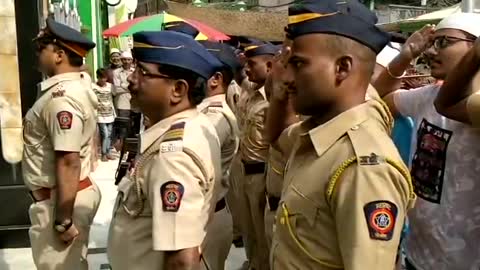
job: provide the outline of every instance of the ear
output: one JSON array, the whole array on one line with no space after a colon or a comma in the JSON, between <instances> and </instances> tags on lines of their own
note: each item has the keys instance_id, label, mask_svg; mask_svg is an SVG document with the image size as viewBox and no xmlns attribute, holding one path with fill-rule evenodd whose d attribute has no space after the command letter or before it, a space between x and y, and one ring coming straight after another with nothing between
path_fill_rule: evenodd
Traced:
<instances>
[{"instance_id":1,"label":"ear","mask_svg":"<svg viewBox=\"0 0 480 270\"><path fill-rule=\"evenodd\" d=\"M342 56L336 60L335 81L337 85L339 84L346 79L349 75L352 69L353 63L353 58L348 55L344 55L346 56Z\"/></svg>"},{"instance_id":2,"label":"ear","mask_svg":"<svg viewBox=\"0 0 480 270\"><path fill-rule=\"evenodd\" d=\"M217 72L210 78L209 83L210 87L212 88L216 88L221 84L223 80L223 76L221 72Z\"/></svg>"},{"instance_id":3,"label":"ear","mask_svg":"<svg viewBox=\"0 0 480 270\"><path fill-rule=\"evenodd\" d=\"M176 81L175 80L173 89L171 93L171 98L170 96L171 103L176 104L180 103L185 97L188 97L188 91L190 91L187 81L181 79Z\"/></svg>"},{"instance_id":4,"label":"ear","mask_svg":"<svg viewBox=\"0 0 480 270\"><path fill-rule=\"evenodd\" d=\"M64 50L63 49L59 49L55 51L55 62L56 64L60 64L63 60L64 61L67 56L66 55Z\"/></svg>"},{"instance_id":5,"label":"ear","mask_svg":"<svg viewBox=\"0 0 480 270\"><path fill-rule=\"evenodd\" d=\"M272 60L270 60L266 62L267 70L267 72L270 72L273 66L273 64Z\"/></svg>"}]
</instances>

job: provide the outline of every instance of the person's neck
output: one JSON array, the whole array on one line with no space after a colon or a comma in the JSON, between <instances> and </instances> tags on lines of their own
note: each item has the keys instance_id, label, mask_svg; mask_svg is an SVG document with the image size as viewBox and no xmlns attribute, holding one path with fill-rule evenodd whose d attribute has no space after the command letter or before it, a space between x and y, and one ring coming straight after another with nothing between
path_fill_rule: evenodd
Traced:
<instances>
[{"instance_id":1,"label":"person's neck","mask_svg":"<svg viewBox=\"0 0 480 270\"><path fill-rule=\"evenodd\" d=\"M159 112L158 110L154 110L150 113L145 112L145 114L150 120L152 126L159 122L172 116L176 114L193 108L194 107L182 106L179 105L168 109L166 112Z\"/></svg>"},{"instance_id":2,"label":"person's neck","mask_svg":"<svg viewBox=\"0 0 480 270\"><path fill-rule=\"evenodd\" d=\"M222 87L218 87L215 89L209 89L206 96L209 97L225 94L226 92L226 90Z\"/></svg>"},{"instance_id":3,"label":"person's neck","mask_svg":"<svg viewBox=\"0 0 480 270\"><path fill-rule=\"evenodd\" d=\"M58 67L56 71L54 73L52 77L58 75L64 74L66 73L81 72L81 71L80 67L64 66L62 67Z\"/></svg>"},{"instance_id":4,"label":"person's neck","mask_svg":"<svg viewBox=\"0 0 480 270\"><path fill-rule=\"evenodd\" d=\"M348 93L348 91L342 91L342 89L337 89L341 93L345 93L344 98L329 106L322 106L326 109L318 114L312 115L312 119L317 125L321 125L329 121L339 115L355 107L364 103L365 101L366 87L364 91L358 91L354 93Z\"/></svg>"},{"instance_id":5,"label":"person's neck","mask_svg":"<svg viewBox=\"0 0 480 270\"><path fill-rule=\"evenodd\" d=\"M127 71L131 69L131 66L125 67L126 66L121 67L125 70L127 70Z\"/></svg>"},{"instance_id":6,"label":"person's neck","mask_svg":"<svg viewBox=\"0 0 480 270\"><path fill-rule=\"evenodd\" d=\"M101 87L103 87L108 83L101 81L97 81L97 85Z\"/></svg>"}]
</instances>

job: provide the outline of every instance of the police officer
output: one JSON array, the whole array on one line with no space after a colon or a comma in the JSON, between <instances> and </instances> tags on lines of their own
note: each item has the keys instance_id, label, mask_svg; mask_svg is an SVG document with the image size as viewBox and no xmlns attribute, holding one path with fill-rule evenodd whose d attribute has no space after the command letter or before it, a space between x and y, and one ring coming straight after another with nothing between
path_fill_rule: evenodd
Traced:
<instances>
[{"instance_id":1,"label":"police officer","mask_svg":"<svg viewBox=\"0 0 480 270\"><path fill-rule=\"evenodd\" d=\"M264 211L266 203L265 198L265 171L269 145L263 136L265 119L268 106L268 102L265 95L264 84L271 66L273 57L277 52L276 46L266 42L256 42L245 48L245 56L247 59L245 70L249 82L254 84L255 88L245 88L245 83L242 84L244 90L248 95L245 104L245 108L242 117L239 156L243 170L243 175L241 179L240 200L244 230L244 238L246 238L246 247L250 262L251 268L259 270L264 269L269 269L268 264L268 248L266 243L264 219Z\"/></svg>"},{"instance_id":2,"label":"police officer","mask_svg":"<svg viewBox=\"0 0 480 270\"><path fill-rule=\"evenodd\" d=\"M478 73L480 60L480 38L478 38L472 48L462 59L454 69L442 86L435 100L435 106L438 112L446 117L478 127L480 126L480 96L477 91L480 89L480 76Z\"/></svg>"},{"instance_id":3,"label":"police officer","mask_svg":"<svg viewBox=\"0 0 480 270\"><path fill-rule=\"evenodd\" d=\"M267 85L272 88L272 97L267 119L268 139L289 156L286 168L280 205L277 214L271 257L271 269L379 269L393 269L403 223L407 211L412 205L415 199L409 174L389 136L392 125L392 118L381 103L373 99L365 101L365 96L375 64L375 56L388 42L389 36L376 27L376 16L358 1L338 2L334 0L308 0L289 8L288 37L293 40L291 55L284 55L288 62L287 70L280 64L274 67ZM312 116L305 121L286 127L289 123L285 108L291 99L296 112Z\"/></svg>"},{"instance_id":4,"label":"police officer","mask_svg":"<svg viewBox=\"0 0 480 270\"><path fill-rule=\"evenodd\" d=\"M96 45L77 31L48 18L45 27L34 40L37 47L40 70L50 78L39 84L39 98L25 116L23 130L24 149L22 163L22 171L25 183L34 201L29 210L31 225L29 232L34 262L38 270L59 269L88 269L87 260L87 249L90 227L100 202L101 196L98 188L89 177L91 165L92 145L96 128L96 113L97 99L91 87L91 80L87 74L80 72L84 57Z\"/></svg>"},{"instance_id":5,"label":"police officer","mask_svg":"<svg viewBox=\"0 0 480 270\"><path fill-rule=\"evenodd\" d=\"M205 98L205 82L222 64L197 42L187 35L171 31L162 32L141 32L133 35L134 44L133 53L138 62L135 70L129 78L130 88L133 98L151 122L151 126L140 134L139 156L134 166L119 184L119 191L111 224L108 247L108 255L112 268L116 270L169 269L196 269L200 264L201 245L204 240L208 221L215 210L219 185L222 175L220 160L220 143L214 127L206 116L197 111L196 106Z\"/></svg>"},{"instance_id":6,"label":"police officer","mask_svg":"<svg viewBox=\"0 0 480 270\"><path fill-rule=\"evenodd\" d=\"M210 265L209 269L225 269L225 262L228 256L233 238L233 229L232 218L225 206L229 185L229 175L231 163L238 148L239 141L238 138L239 131L237 122L234 114L227 103L226 96L226 92L233 78L235 69L240 65L234 53L233 48L226 44L207 41L202 41L201 44L213 55L219 59L223 66L207 81L207 96L199 106L197 106L198 110L206 114L211 121L215 125L220 141L221 147L222 171L221 188L219 191L216 211L208 227L206 239L204 245L203 253L205 260Z\"/></svg>"}]
</instances>

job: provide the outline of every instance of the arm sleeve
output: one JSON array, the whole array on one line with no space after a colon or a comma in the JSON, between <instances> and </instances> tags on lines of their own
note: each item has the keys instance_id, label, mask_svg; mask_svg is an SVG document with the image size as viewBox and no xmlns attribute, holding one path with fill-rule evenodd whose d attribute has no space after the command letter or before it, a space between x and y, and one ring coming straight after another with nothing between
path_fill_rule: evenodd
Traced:
<instances>
[{"instance_id":1,"label":"arm sleeve","mask_svg":"<svg viewBox=\"0 0 480 270\"><path fill-rule=\"evenodd\" d=\"M182 151L176 151L158 154L154 159L153 165L149 171L148 178L148 194L151 205L153 217L152 229L153 233L153 250L162 251L173 251L200 246L206 234L205 229L208 218L208 213L204 209L207 200L203 191L202 185L207 182L200 167L195 163L191 157Z\"/></svg>"},{"instance_id":2,"label":"arm sleeve","mask_svg":"<svg viewBox=\"0 0 480 270\"><path fill-rule=\"evenodd\" d=\"M263 107L257 112L253 115L251 124L247 126L248 130L248 138L247 138L254 147L261 149L268 149L269 145L264 136L265 124L266 115L268 107Z\"/></svg>"},{"instance_id":3,"label":"arm sleeve","mask_svg":"<svg viewBox=\"0 0 480 270\"><path fill-rule=\"evenodd\" d=\"M408 188L406 181L397 170L387 164L382 164L371 166L359 166L349 167L338 181L333 199L330 206L336 223L338 240L344 264L344 270L381 270L394 268L400 237L406 213Z\"/></svg>"},{"instance_id":4,"label":"arm sleeve","mask_svg":"<svg viewBox=\"0 0 480 270\"><path fill-rule=\"evenodd\" d=\"M480 94L476 93L475 93L468 98L467 103L467 109L470 121L471 121L473 126L476 127L480 127Z\"/></svg>"},{"instance_id":5,"label":"arm sleeve","mask_svg":"<svg viewBox=\"0 0 480 270\"><path fill-rule=\"evenodd\" d=\"M222 145L229 137L233 136L231 127L227 120L221 111L209 108L206 113L206 115L214 125L221 144Z\"/></svg>"},{"instance_id":6,"label":"arm sleeve","mask_svg":"<svg viewBox=\"0 0 480 270\"><path fill-rule=\"evenodd\" d=\"M300 124L301 123L296 123L291 125L284 130L283 131L277 140L273 145L273 147L282 153L284 158L288 159L291 152L294 144L299 132Z\"/></svg>"},{"instance_id":7,"label":"arm sleeve","mask_svg":"<svg viewBox=\"0 0 480 270\"><path fill-rule=\"evenodd\" d=\"M54 98L48 103L43 112L43 116L53 147L55 151L80 152L82 141L84 122L84 118L79 105L73 99L66 97L62 97L58 98Z\"/></svg>"},{"instance_id":8,"label":"arm sleeve","mask_svg":"<svg viewBox=\"0 0 480 270\"><path fill-rule=\"evenodd\" d=\"M409 117L416 118L422 106L430 106L432 104L426 104L426 88L416 88L418 89L406 90L399 90L393 93L394 97L393 97L396 109L401 115Z\"/></svg>"}]
</instances>

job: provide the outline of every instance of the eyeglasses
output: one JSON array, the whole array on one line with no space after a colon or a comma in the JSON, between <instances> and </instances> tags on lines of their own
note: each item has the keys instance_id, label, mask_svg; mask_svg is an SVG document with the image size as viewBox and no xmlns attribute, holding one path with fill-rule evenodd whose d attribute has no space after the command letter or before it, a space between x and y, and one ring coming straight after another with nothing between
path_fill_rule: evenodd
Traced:
<instances>
[{"instance_id":1,"label":"eyeglasses","mask_svg":"<svg viewBox=\"0 0 480 270\"><path fill-rule=\"evenodd\" d=\"M169 79L173 79L172 77L165 75L159 74L155 74L148 71L141 66L142 65L137 64L136 71L137 72L138 72L144 77L154 78Z\"/></svg>"},{"instance_id":2,"label":"eyeglasses","mask_svg":"<svg viewBox=\"0 0 480 270\"><path fill-rule=\"evenodd\" d=\"M431 45L436 49L443 49L448 47L456 43L461 41L470 42L475 42L475 40L471 39L463 38L448 36L439 36L434 39Z\"/></svg>"}]
</instances>

